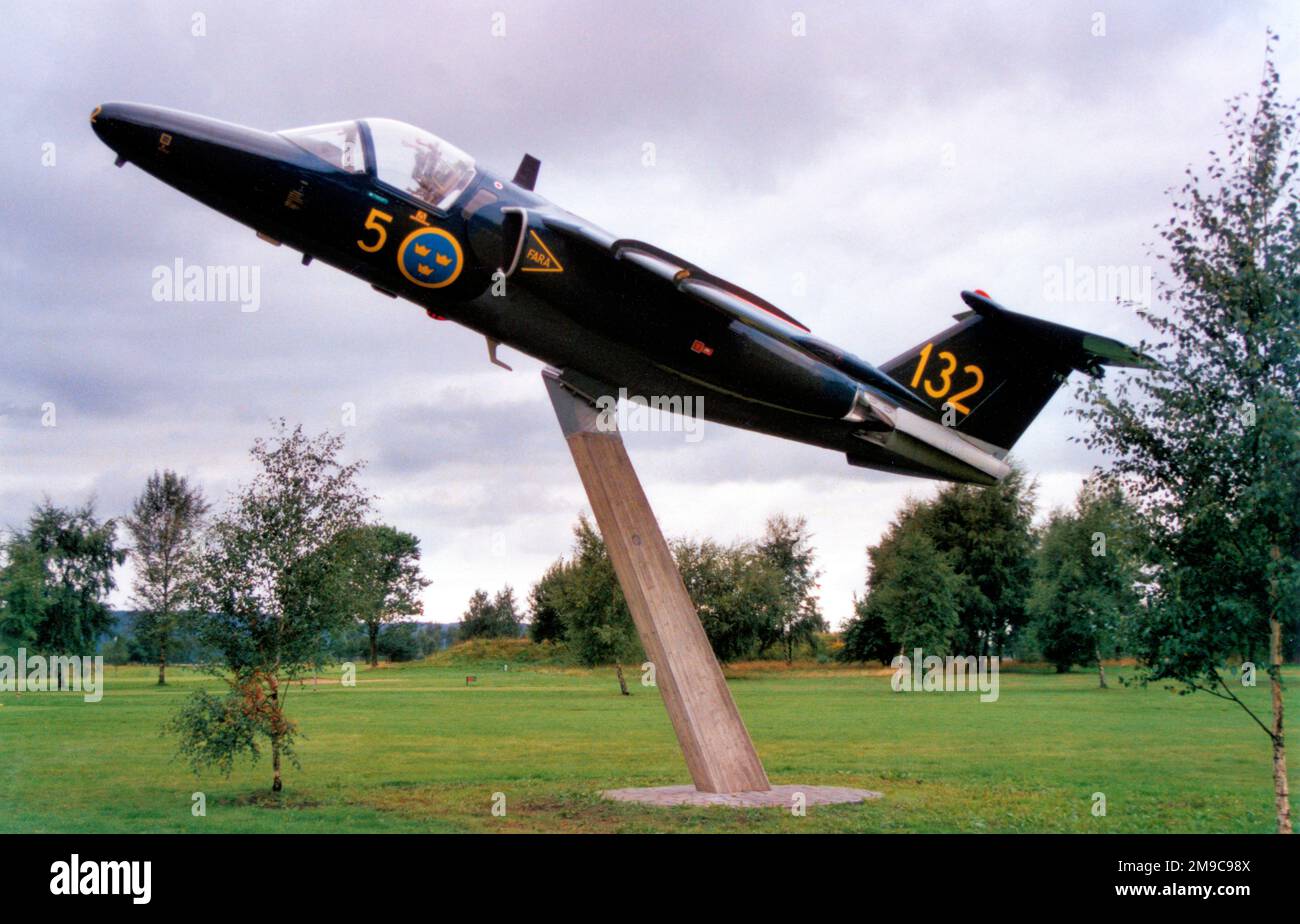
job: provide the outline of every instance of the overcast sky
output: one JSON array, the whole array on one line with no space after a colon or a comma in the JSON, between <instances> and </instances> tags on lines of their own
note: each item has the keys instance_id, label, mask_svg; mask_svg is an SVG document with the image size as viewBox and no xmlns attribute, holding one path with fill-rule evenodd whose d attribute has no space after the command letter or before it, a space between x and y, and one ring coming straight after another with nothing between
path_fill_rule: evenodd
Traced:
<instances>
[{"instance_id":1,"label":"overcast sky","mask_svg":"<svg viewBox=\"0 0 1300 924\"><path fill-rule=\"evenodd\" d=\"M525 150L543 160L538 192L613 232L653 242L775 301L824 337L879 363L947 325L963 288L983 287L1011 308L1135 342L1143 331L1109 293L1046 285L1065 266L1154 268L1146 245L1169 212L1164 191L1220 142L1224 99L1258 84L1267 25L1282 33L1277 64L1292 96L1299 54L1296 4L1186 3L879 4L749 3L694 5L524 2L267 4L196 1L192 3L5 4L3 228L0 263L0 525L20 526L43 492L65 505L96 496L101 515L121 516L154 468L170 467L199 481L218 503L253 471L246 451L274 417L343 433L385 520L422 538L427 619L456 620L473 589L512 583L521 595L566 550L585 499L539 379L540 363L504 348L512 373L489 365L482 339L326 266L303 268L289 248L279 249L129 165L118 171L87 123L92 107L107 100L160 104L272 130L368 115L400 118L435 132L507 175ZM866 553L909 492L929 496L935 484L849 468L840 454L710 425L698 444L671 433L630 434L629 448L668 535L755 537L771 513L805 514L816 537L824 614L840 624L865 580ZM1039 484L1040 508L1067 503L1097 458L1069 439L1082 433L1063 389L1015 448ZM176 261L259 267L261 307L154 302L152 269ZM113 602L128 604L128 572ZM343 426L344 405L355 405L355 425Z\"/></svg>"}]
</instances>

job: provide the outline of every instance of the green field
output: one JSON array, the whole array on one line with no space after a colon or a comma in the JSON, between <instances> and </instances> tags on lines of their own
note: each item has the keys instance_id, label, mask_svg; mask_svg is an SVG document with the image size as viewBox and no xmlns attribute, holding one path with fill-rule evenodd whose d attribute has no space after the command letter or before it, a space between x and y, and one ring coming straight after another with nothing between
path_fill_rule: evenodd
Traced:
<instances>
[{"instance_id":1,"label":"green field","mask_svg":"<svg viewBox=\"0 0 1300 924\"><path fill-rule=\"evenodd\" d=\"M301 771L287 765L283 795L271 796L269 758L242 767L230 778L193 775L158 729L188 691L214 680L176 668L168 687L155 687L156 671L145 667L108 668L106 695L95 705L69 693L0 693L0 830L7 832L603 832L709 831L865 832L1270 832L1274 824L1268 739L1237 707L1201 694L1181 697L1159 688L1097 688L1094 674L1002 673L1000 701L982 705L975 694L894 694L884 673L833 668L729 670L730 685L773 782L865 787L884 792L885 799L863 805L810 807L803 818L784 810L651 809L600 800L600 789L689 782L657 690L634 686L632 697L620 697L612 672L519 665L437 666L414 664L361 670L352 689L333 682L291 689L286 709L301 725ZM1266 713L1266 685L1245 692L1251 705ZM191 815L191 794L206 793L207 817ZM1106 793L1108 815L1093 817L1091 795ZM491 815L493 792L506 794L506 816Z\"/></svg>"}]
</instances>

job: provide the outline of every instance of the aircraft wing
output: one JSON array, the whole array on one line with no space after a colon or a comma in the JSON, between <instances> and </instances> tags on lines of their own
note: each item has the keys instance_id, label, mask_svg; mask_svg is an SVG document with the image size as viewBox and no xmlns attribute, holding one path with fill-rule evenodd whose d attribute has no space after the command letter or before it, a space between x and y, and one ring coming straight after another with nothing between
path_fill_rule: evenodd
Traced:
<instances>
[{"instance_id":1,"label":"aircraft wing","mask_svg":"<svg viewBox=\"0 0 1300 924\"><path fill-rule=\"evenodd\" d=\"M548 215L544 219L546 227L572 243L604 251L613 259L633 266L648 275L674 286L682 295L718 313L730 321L737 321L763 333L882 392L893 400L914 407L917 401L903 386L867 362L812 335L808 327L772 303L687 261L651 244L631 239L617 238L593 226Z\"/></svg>"},{"instance_id":2,"label":"aircraft wing","mask_svg":"<svg viewBox=\"0 0 1300 924\"><path fill-rule=\"evenodd\" d=\"M612 258L632 265L675 286L682 293L734 320L741 322L799 348L799 338L811 336L809 328L776 306L756 295L654 245L631 239L613 239L607 234L581 223L565 221L545 216L545 226L568 238L576 238L586 245L606 250Z\"/></svg>"}]
</instances>

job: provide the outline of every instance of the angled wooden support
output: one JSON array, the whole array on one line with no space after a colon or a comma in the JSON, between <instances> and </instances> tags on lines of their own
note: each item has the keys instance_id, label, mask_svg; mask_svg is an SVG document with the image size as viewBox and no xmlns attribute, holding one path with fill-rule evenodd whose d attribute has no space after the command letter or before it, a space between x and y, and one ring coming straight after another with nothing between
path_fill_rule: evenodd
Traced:
<instances>
[{"instance_id":1,"label":"angled wooden support","mask_svg":"<svg viewBox=\"0 0 1300 924\"><path fill-rule=\"evenodd\" d=\"M577 394L562 382L558 373L548 368L542 375L644 648L655 669L655 677L697 791L710 793L767 791L772 788L737 709L666 542L616 428L600 429L598 412L589 398Z\"/></svg>"}]
</instances>

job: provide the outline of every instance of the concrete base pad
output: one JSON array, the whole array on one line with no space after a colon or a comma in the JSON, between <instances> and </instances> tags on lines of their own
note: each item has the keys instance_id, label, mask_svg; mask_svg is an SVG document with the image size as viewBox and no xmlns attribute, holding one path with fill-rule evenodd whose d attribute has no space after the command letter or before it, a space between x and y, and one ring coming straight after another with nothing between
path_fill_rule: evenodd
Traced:
<instances>
[{"instance_id":1,"label":"concrete base pad","mask_svg":"<svg viewBox=\"0 0 1300 924\"><path fill-rule=\"evenodd\" d=\"M788 809L796 805L797 794L802 794L806 806L845 803L858 803L882 797L882 793L860 789L827 786L777 785L770 790L727 793L711 793L698 791L693 785L616 789L602 792L603 797L611 800L657 806L723 806L735 808L753 808L776 807Z\"/></svg>"}]
</instances>

